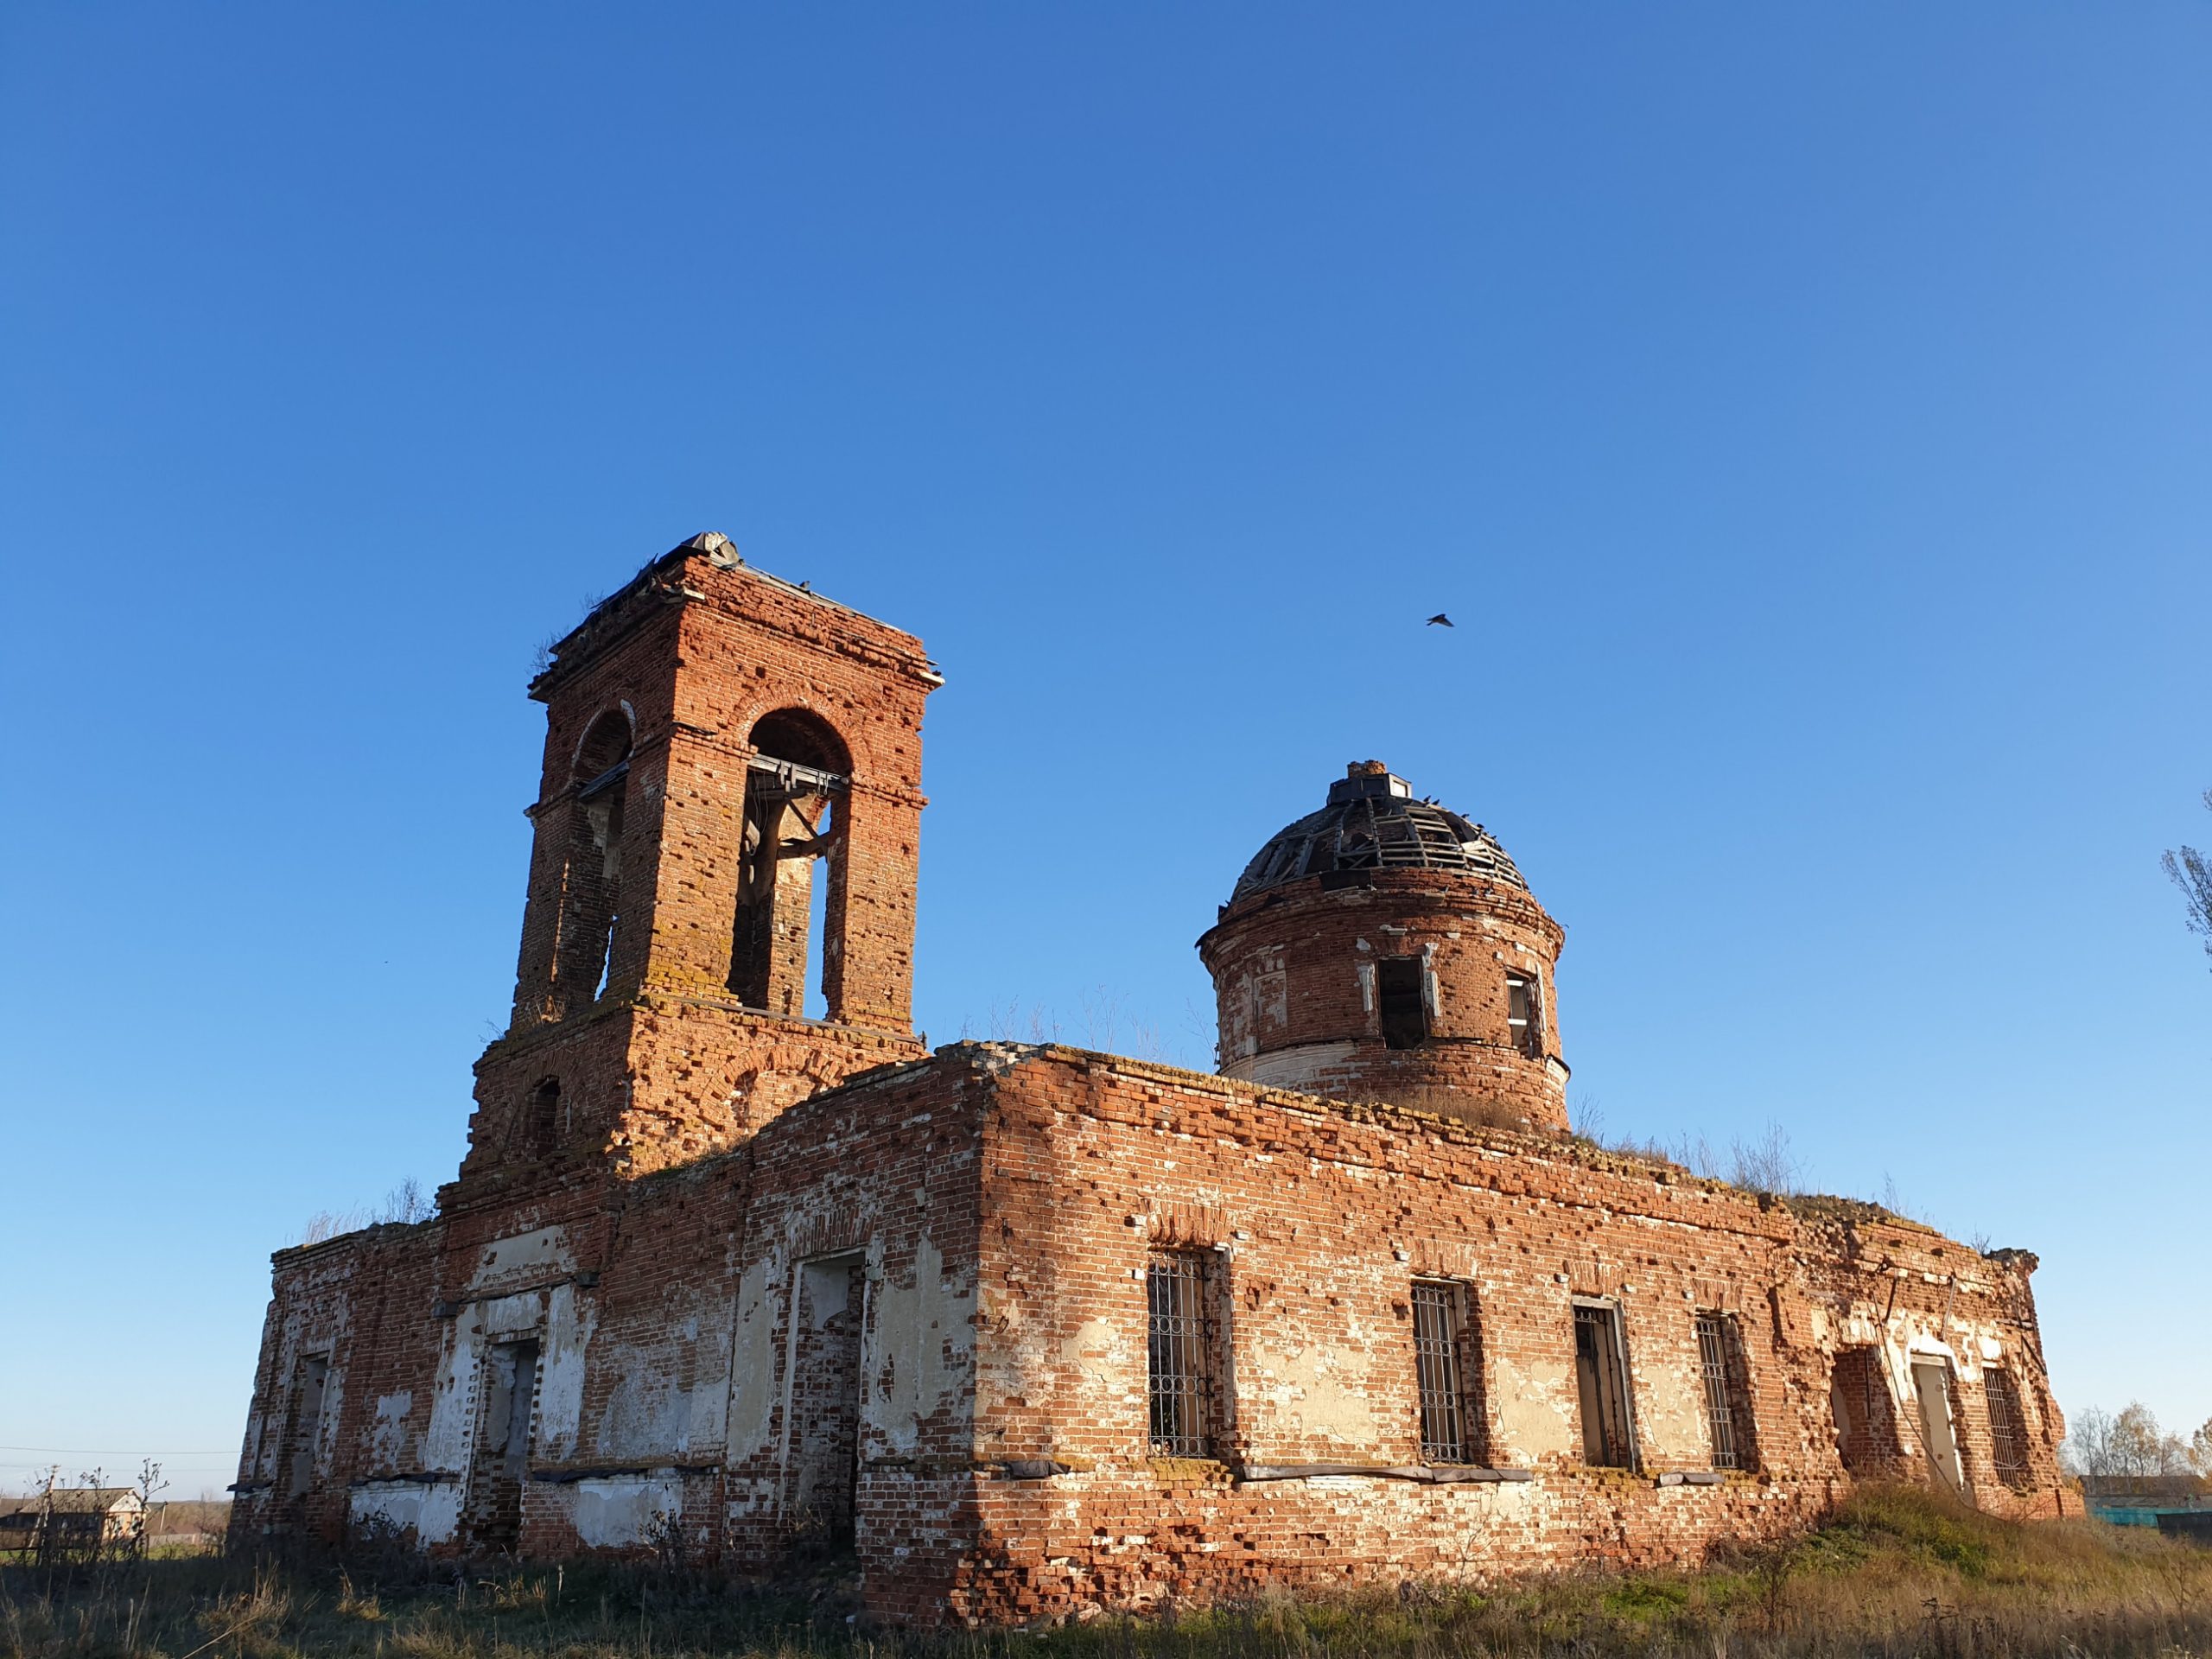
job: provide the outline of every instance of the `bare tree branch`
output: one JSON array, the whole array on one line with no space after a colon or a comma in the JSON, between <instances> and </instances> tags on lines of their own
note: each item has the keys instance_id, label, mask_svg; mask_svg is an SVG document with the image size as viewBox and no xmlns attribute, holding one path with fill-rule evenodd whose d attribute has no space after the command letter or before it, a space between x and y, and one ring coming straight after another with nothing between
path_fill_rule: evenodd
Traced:
<instances>
[{"instance_id":1,"label":"bare tree branch","mask_svg":"<svg viewBox=\"0 0 2212 1659\"><path fill-rule=\"evenodd\" d=\"M2185 900L2187 926L2204 938L2207 955L2212 957L2212 857L2186 844L2162 854L2162 868L2183 893ZM2212 790L2206 791L2202 799L2208 810L2212 810Z\"/></svg>"}]
</instances>

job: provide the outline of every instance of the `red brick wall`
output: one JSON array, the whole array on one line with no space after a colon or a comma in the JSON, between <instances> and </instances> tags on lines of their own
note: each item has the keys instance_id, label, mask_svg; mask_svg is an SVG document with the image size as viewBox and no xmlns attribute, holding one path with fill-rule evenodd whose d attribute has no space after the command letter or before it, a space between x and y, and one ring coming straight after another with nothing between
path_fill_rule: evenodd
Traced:
<instances>
[{"instance_id":1,"label":"red brick wall","mask_svg":"<svg viewBox=\"0 0 2212 1659\"><path fill-rule=\"evenodd\" d=\"M523 1529L527 1553L633 1552L672 1536L693 1556L768 1572L798 1541L805 1419L785 1407L845 1386L804 1369L810 1338L791 1323L809 1263L849 1260L866 1281L855 1537L870 1606L899 1622L994 1622L1282 1585L1488 1576L1550 1565L1694 1560L1715 1543L1802 1527L1847 1488L1828 1408L1829 1365L1844 1344L1875 1344L1897 1382L1902 1467L1923 1475L1904 1369L1911 1351L1944 1353L1954 1368L1959 1435L1975 1502L2008 1513L2049 1513L2060 1422L2044 1382L2025 1255L1979 1253L1862 1205L1766 1200L1665 1166L1387 1106L1348 1106L1074 1051L980 1044L817 1094L771 1119L738 1150L638 1181L580 1170L568 1184L462 1207L440 1221L282 1254L242 1478L241 1537L264 1525L338 1536L346 1519L456 1507L485 1345L528 1334L547 1355ZM1213 1458L1155 1459L1147 1437L1145 1261L1160 1244L1204 1251L1211 1261L1222 1394ZM1408 1292L1415 1275L1458 1280L1473 1296L1490 1465L1529 1478L1442 1484L1421 1478ZM1610 1298L1624 1319L1641 1456L1630 1471L1584 1467L1573 1373L1573 1297ZM1692 1485L1712 1467L1692 1321L1704 1309L1732 1315L1745 1351L1758 1468ZM328 1351L334 1402L314 1493L294 1504L274 1487L285 1389L304 1352ZM1994 1362L2018 1380L2032 1469L2024 1491L1993 1479L1983 1370ZM449 1525L423 1541L459 1549L468 1535Z\"/></svg>"},{"instance_id":2,"label":"red brick wall","mask_svg":"<svg viewBox=\"0 0 2212 1659\"><path fill-rule=\"evenodd\" d=\"M1962 1357L1961 1398L1975 1501L1995 1510L2032 1510L2056 1481L2050 1441L2033 1436L2037 1497L1997 1488L1974 1450L1983 1342L1995 1343L2018 1375L2040 1366L2024 1272L1896 1220L1799 1214L1683 1171L1386 1108L1346 1108L1098 1057L1047 1050L1002 1077L985 1159L982 1326L1019 1333L1019 1347L988 1345L979 1357L978 1443L995 1457L1052 1464L1064 1474L979 1484L981 1539L953 1603L955 1617L990 1620L1255 1587L1421 1577L1478 1578L1541 1565L1694 1559L1715 1542L1804 1526L1846 1487L1827 1408L1828 1357L1854 1319L1894 1348L1943 1339ZM1529 1481L1434 1485L1381 1474L1245 1481L1242 1469L1320 1463L1406 1470L1420 1464L1408 1290L1415 1274L1465 1281L1478 1307L1492 1459L1534 1471ZM1232 1395L1213 1463L1155 1459L1147 1447L1144 1261L1157 1240L1208 1249L1217 1258L1224 1372ZM1611 1298L1623 1311L1642 1455L1635 1471L1584 1468L1573 1387L1572 1297ZM1712 1469L1692 1319L1707 1308L1734 1314L1745 1351L1760 1468L1706 1485L1658 1484L1662 1477Z\"/></svg>"},{"instance_id":3,"label":"red brick wall","mask_svg":"<svg viewBox=\"0 0 2212 1659\"><path fill-rule=\"evenodd\" d=\"M1567 1068L1561 1058L1553 987L1562 931L1523 890L1464 873L1441 870L1364 870L1310 877L1267 888L1229 906L1198 946L1216 982L1224 1074L1337 1098L1389 1101L1477 1121L1565 1128ZM1429 1038L1420 1047L1393 1049L1384 1046L1375 964L1389 958L1416 958L1425 972ZM1508 1024L1507 972L1525 973L1541 986L1541 1058L1522 1052Z\"/></svg>"},{"instance_id":4,"label":"red brick wall","mask_svg":"<svg viewBox=\"0 0 2212 1659\"><path fill-rule=\"evenodd\" d=\"M690 543L650 566L561 644L531 693L548 705L548 728L512 1028L479 1063L478 1109L461 1185L519 1191L588 1159L636 1175L721 1151L792 1102L867 1068L920 1056L911 1030L912 958L918 870L921 706L939 679L913 637ZM729 988L751 735L764 715L796 710L832 730L850 766L835 848L817 876L830 887L823 939L787 939L788 954L819 963L829 1009L823 1020L798 1020L799 987L784 987L777 1011L743 1008ZM632 739L623 797L619 907L603 992L577 984L575 893L596 877L595 851L578 874L579 747L611 711L631 722ZM532 1156L517 1123L544 1079L560 1079L563 1133L550 1153Z\"/></svg>"}]
</instances>

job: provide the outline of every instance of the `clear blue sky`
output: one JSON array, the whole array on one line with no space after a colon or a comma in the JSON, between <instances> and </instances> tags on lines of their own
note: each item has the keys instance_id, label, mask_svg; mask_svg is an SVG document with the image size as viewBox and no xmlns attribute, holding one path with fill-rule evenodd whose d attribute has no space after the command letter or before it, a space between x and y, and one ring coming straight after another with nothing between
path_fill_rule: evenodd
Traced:
<instances>
[{"instance_id":1,"label":"clear blue sky","mask_svg":"<svg viewBox=\"0 0 2212 1659\"><path fill-rule=\"evenodd\" d=\"M920 632L950 677L930 706L918 1011L933 1041L1052 1020L1067 1038L1210 1065L1208 990L1191 946L1251 850L1370 754L1496 830L1569 933L1558 988L1573 1090L1615 1135L1751 1135L1779 1121L1818 1187L1900 1197L1953 1232L2035 1248L2050 1360L2066 1406L2145 1400L2177 1427L2212 1416L2204 1283L2212 973L2157 864L2163 847L2209 839L2212 467L2212 15L2201 7L505 7L91 6L22 2L0 20L0 674L14 730L0 840L14 948L0 954L0 1183L11 1252L0 1301L0 1484L35 1463L164 1454L186 1492L231 1478L273 1249L316 1211L372 1204L402 1176L447 1179L461 1151L473 1059L509 1006L542 714L521 695L535 645L677 539L720 528L755 563Z\"/></svg>"}]
</instances>

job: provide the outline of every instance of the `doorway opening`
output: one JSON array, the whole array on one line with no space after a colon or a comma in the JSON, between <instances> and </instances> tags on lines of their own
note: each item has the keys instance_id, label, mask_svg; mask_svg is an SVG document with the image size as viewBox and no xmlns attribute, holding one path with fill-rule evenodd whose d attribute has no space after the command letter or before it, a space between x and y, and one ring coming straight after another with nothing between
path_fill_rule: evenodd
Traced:
<instances>
[{"instance_id":1,"label":"doorway opening","mask_svg":"<svg viewBox=\"0 0 2212 1659\"><path fill-rule=\"evenodd\" d=\"M855 1541L861 1438L862 1362L867 1307L867 1278L862 1258L855 1253L801 1265L796 1300L792 1387L792 1522L794 1532L804 1541L831 1550L849 1548Z\"/></svg>"},{"instance_id":2,"label":"doorway opening","mask_svg":"<svg viewBox=\"0 0 2212 1659\"><path fill-rule=\"evenodd\" d=\"M1940 1358L1914 1358L1911 1368L1923 1444L1933 1478L1956 1496L1966 1497L1962 1465L1955 1434L1949 1364Z\"/></svg>"},{"instance_id":3,"label":"doorway opening","mask_svg":"<svg viewBox=\"0 0 2212 1659\"><path fill-rule=\"evenodd\" d=\"M291 1421L286 1440L286 1454L289 1461L285 1478L287 1497L296 1499L307 1494L312 1487L319 1447L328 1367L327 1356L309 1356L302 1361L291 1402Z\"/></svg>"},{"instance_id":4,"label":"doorway opening","mask_svg":"<svg viewBox=\"0 0 2212 1659\"><path fill-rule=\"evenodd\" d=\"M485 1355L480 1382L481 1404L468 1489L469 1529L473 1541L484 1548L513 1550L520 1540L522 1491L526 1477L539 1365L539 1343L534 1338L494 1344Z\"/></svg>"}]
</instances>

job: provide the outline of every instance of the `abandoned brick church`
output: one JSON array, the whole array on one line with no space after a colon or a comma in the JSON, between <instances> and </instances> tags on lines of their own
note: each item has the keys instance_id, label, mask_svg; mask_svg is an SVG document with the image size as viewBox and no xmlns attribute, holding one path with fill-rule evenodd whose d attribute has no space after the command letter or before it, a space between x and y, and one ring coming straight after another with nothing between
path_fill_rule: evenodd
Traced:
<instances>
[{"instance_id":1,"label":"abandoned brick church","mask_svg":"<svg viewBox=\"0 0 2212 1659\"><path fill-rule=\"evenodd\" d=\"M1218 989L1217 1076L1048 1045L966 1041L927 1052L911 1027L924 702L941 678L915 638L752 568L711 533L656 559L563 640L530 690L549 715L512 1024L480 1061L467 1154L432 1217L279 1252L242 1456L233 1541L404 1535L437 1553L669 1552L763 1573L804 1553L850 1548L872 1611L905 1624L1013 1622L1287 1586L1484 1578L1544 1565L1694 1560L1710 1545L1801 1528L1866 1477L1937 1481L1984 1508L2032 1516L2058 1502L2057 1436L2024 1251L1978 1251L1867 1204L1754 1193L1570 1136L1554 972L1563 936L1495 838L1374 763L1356 765L1250 860L1198 946Z\"/></svg>"}]
</instances>

